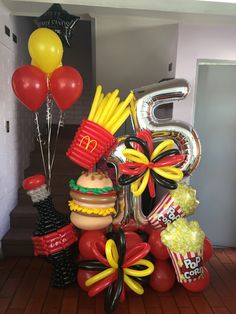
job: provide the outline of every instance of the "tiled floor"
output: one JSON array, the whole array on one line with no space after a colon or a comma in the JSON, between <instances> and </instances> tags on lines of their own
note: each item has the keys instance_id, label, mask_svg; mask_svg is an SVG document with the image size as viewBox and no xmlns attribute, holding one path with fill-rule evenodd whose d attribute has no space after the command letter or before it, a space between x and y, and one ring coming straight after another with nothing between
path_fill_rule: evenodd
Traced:
<instances>
[{"instance_id":1,"label":"tiled floor","mask_svg":"<svg viewBox=\"0 0 236 314\"><path fill-rule=\"evenodd\" d=\"M9 258L0 261L0 313L17 314L25 313L30 314L42 313L55 314L59 313L68 314L100 314L104 313L103 306L103 294L95 298L90 298L76 286L64 289L52 288L49 286L50 278L50 266L40 258L17 257L19 258ZM167 313L171 314L180 313L188 314L195 313L202 313L200 314L213 313L221 314L230 313L236 313L236 249L217 249L208 265L211 277L210 286L201 293L190 293L178 284L168 293L156 293L150 288L145 288L145 294L141 297L133 294L129 294L125 302L117 307L116 313L129 314L150 314Z\"/></svg>"}]
</instances>

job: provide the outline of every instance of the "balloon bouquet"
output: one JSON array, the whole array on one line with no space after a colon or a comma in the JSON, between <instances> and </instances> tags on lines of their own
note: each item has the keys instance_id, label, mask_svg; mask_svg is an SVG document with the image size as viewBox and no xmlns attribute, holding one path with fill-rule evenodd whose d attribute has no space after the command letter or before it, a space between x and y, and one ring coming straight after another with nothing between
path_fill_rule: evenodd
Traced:
<instances>
[{"instance_id":1,"label":"balloon bouquet","mask_svg":"<svg viewBox=\"0 0 236 314\"><path fill-rule=\"evenodd\" d=\"M71 200L69 202L71 224L55 212L51 199L50 192L46 189L44 178L35 176L25 180L24 186L39 212L39 221L33 238L36 255L46 256L49 262L53 261L56 270L55 286L65 286L75 279L75 257L74 250L77 240L74 227L81 230L78 245L80 255L76 267L78 284L92 297L105 290L104 307L106 313L113 313L117 303L124 301L127 291L132 291L140 295L144 293L143 285L148 284L155 290L162 292L170 290L177 279L189 291L200 291L206 287L209 281L209 274L204 264L212 256L212 245L201 229L197 221L189 221L185 218L194 213L199 203L196 197L196 190L181 181L189 176L197 167L200 161L201 147L197 134L191 125L178 121L163 121L157 118L156 111L160 105L184 99L189 94L189 84L181 78L172 80L135 89L121 102L118 90L104 94L100 85L97 88L88 118L82 121L66 154L70 160L85 169L79 177L69 182ZM51 99L55 100L62 113L80 96L82 88L82 79L78 72L70 67L61 66L62 46L56 34L47 29L38 29L29 38L29 50L34 63L17 69L13 76L13 88L18 98L31 110L35 112L37 125L38 121L37 111L45 99L49 111ZM128 135L117 138L113 135L131 115L135 135ZM156 192L160 186L166 190L166 195L158 202ZM63 258L67 267L63 268ZM46 59L44 51L48 53ZM48 178L50 184L50 174Z\"/></svg>"},{"instance_id":2,"label":"balloon bouquet","mask_svg":"<svg viewBox=\"0 0 236 314\"><path fill-rule=\"evenodd\" d=\"M51 175L56 152L56 147L60 129L63 125L64 113L81 95L83 87L83 81L79 71L72 67L62 65L63 48L62 43L58 35L53 31L47 28L39 28L32 33L29 39L28 44L29 52L32 59L31 65L24 65L16 69L12 77L12 86L16 96L28 109L35 113L35 120L37 129L37 133L45 175L40 174L27 178L23 182L23 186L27 193L31 198L34 206L38 212L38 221L32 239L34 246L34 255L44 256L48 262L53 265L52 280L53 286L62 287L72 284L76 280L77 266L76 260L77 256L77 242L78 238L77 233L67 216L64 216L55 209L50 192ZM38 111L44 102L46 103L46 115L48 135L47 140L47 160L45 161L42 137L40 132L39 117ZM60 110L60 117L58 123L55 144L53 154L51 154L52 116L51 111L54 101Z\"/></svg>"},{"instance_id":3,"label":"balloon bouquet","mask_svg":"<svg viewBox=\"0 0 236 314\"><path fill-rule=\"evenodd\" d=\"M24 65L16 69L12 77L12 84L13 90L17 98L30 110L35 113L35 119L38 138L45 175L48 179L48 184L50 189L52 168L54 163L57 143L60 129L63 125L65 110L71 107L76 100L81 96L83 88L83 80L78 70L70 66L62 66L63 47L62 43L58 35L50 29L46 28L40 28L31 33L28 43L28 47L29 53L32 59L31 65ZM48 135L47 138L47 159L45 161L42 137L40 132L39 117L38 109L46 102L47 113L46 115ZM54 101L61 112L60 113L56 135L55 146L52 155L51 152L52 118L52 108Z\"/></svg>"},{"instance_id":4,"label":"balloon bouquet","mask_svg":"<svg viewBox=\"0 0 236 314\"><path fill-rule=\"evenodd\" d=\"M156 117L155 110L161 105L185 98L189 92L189 85L185 80L175 79L170 81L143 87L133 90L122 103L116 90L105 95L100 84L97 88L88 118L82 121L66 154L70 160L86 170L76 179L69 182L71 199L69 203L71 223L82 231L78 246L80 254L79 259L78 284L92 297L105 290L104 310L108 313L113 313L118 302L125 299L126 292L131 290L139 295L144 292L143 285L148 284L156 291L163 292L170 290L177 279L186 289L197 292L203 290L209 282L209 274L204 264L212 256L212 245L196 221L189 222L185 218L194 213L199 204L195 189L180 180L188 177L199 165L201 150L200 142L194 129L186 123L177 121L161 121ZM114 134L125 121L131 115L134 129L136 134L115 138ZM159 202L155 199L158 186L165 188L168 192ZM148 193L149 200L145 202L142 198L143 193ZM146 210L153 201L157 203L153 208ZM113 174L109 165L113 165Z\"/></svg>"}]
</instances>

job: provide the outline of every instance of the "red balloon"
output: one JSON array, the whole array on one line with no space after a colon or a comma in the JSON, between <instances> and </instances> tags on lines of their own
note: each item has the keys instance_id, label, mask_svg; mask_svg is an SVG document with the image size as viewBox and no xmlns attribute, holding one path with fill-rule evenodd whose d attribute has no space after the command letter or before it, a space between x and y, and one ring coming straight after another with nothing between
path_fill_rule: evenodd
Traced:
<instances>
[{"instance_id":1,"label":"red balloon","mask_svg":"<svg viewBox=\"0 0 236 314\"><path fill-rule=\"evenodd\" d=\"M170 258L170 256L165 245L162 243L160 233L161 235L161 231L159 230L154 230L149 237L148 242L150 244L151 248L151 252L156 258L161 260L165 260Z\"/></svg>"},{"instance_id":2,"label":"red balloon","mask_svg":"<svg viewBox=\"0 0 236 314\"><path fill-rule=\"evenodd\" d=\"M68 66L63 66L56 69L52 74L50 80L50 85L49 83L51 94L57 105L63 112L70 107L81 95L83 88L83 80L79 72L75 68Z\"/></svg>"},{"instance_id":3,"label":"red balloon","mask_svg":"<svg viewBox=\"0 0 236 314\"><path fill-rule=\"evenodd\" d=\"M204 269L204 273L203 277L200 278L195 281L190 282L182 283L184 287L188 290L192 292L199 292L203 290L208 286L210 279L210 275L207 268L205 266Z\"/></svg>"},{"instance_id":4,"label":"red balloon","mask_svg":"<svg viewBox=\"0 0 236 314\"><path fill-rule=\"evenodd\" d=\"M96 242L100 242L100 243L105 245L106 241L106 238L103 232L99 230L96 230L92 231L87 231L82 234L79 240L79 251L81 255L82 255L84 259L93 260L98 260L93 252L93 243Z\"/></svg>"},{"instance_id":5,"label":"red balloon","mask_svg":"<svg viewBox=\"0 0 236 314\"><path fill-rule=\"evenodd\" d=\"M87 287L85 284L86 280L87 280L98 273L99 273L99 271L95 271L79 269L77 275L77 282L81 289L87 292L88 290L89 292L90 287Z\"/></svg>"},{"instance_id":6,"label":"red balloon","mask_svg":"<svg viewBox=\"0 0 236 314\"><path fill-rule=\"evenodd\" d=\"M116 280L117 280L117 272L115 272L110 275L99 281L98 281L91 286L88 292L88 294L91 298L92 297L96 295L105 289L109 286Z\"/></svg>"},{"instance_id":7,"label":"red balloon","mask_svg":"<svg viewBox=\"0 0 236 314\"><path fill-rule=\"evenodd\" d=\"M213 248L212 243L206 236L204 240L203 253L203 261L205 262L209 261L213 254Z\"/></svg>"},{"instance_id":8,"label":"red balloon","mask_svg":"<svg viewBox=\"0 0 236 314\"><path fill-rule=\"evenodd\" d=\"M30 110L34 112L38 111L45 99L47 95L48 90L47 85L47 79L45 74L41 70L34 66L30 65L24 65L15 71L12 77L12 87L15 94L18 99Z\"/></svg>"},{"instance_id":9,"label":"red balloon","mask_svg":"<svg viewBox=\"0 0 236 314\"><path fill-rule=\"evenodd\" d=\"M176 280L176 276L174 268L170 262L168 261L158 260L155 264L155 268L153 273L151 275L150 281L150 285L155 291L160 292L166 292L170 290L174 285Z\"/></svg>"},{"instance_id":10,"label":"red balloon","mask_svg":"<svg viewBox=\"0 0 236 314\"><path fill-rule=\"evenodd\" d=\"M32 190L37 188L45 184L46 180L45 176L41 174L38 174L27 178L23 180L23 184L22 184L24 189L27 190Z\"/></svg>"},{"instance_id":11,"label":"red balloon","mask_svg":"<svg viewBox=\"0 0 236 314\"><path fill-rule=\"evenodd\" d=\"M156 230L152 225L148 223L149 224L140 225L138 226L139 230L140 230L147 233L149 235L154 231Z\"/></svg>"},{"instance_id":12,"label":"red balloon","mask_svg":"<svg viewBox=\"0 0 236 314\"><path fill-rule=\"evenodd\" d=\"M125 233L126 243L126 251L128 251L136 245L134 244L142 243L143 241L141 237L141 236L134 232L130 231L126 231Z\"/></svg>"},{"instance_id":13,"label":"red balloon","mask_svg":"<svg viewBox=\"0 0 236 314\"><path fill-rule=\"evenodd\" d=\"M131 231L136 232L138 229L137 223L133 220L135 219L130 219L129 222L124 225L118 224L113 225L113 229L115 230L119 230L117 229L122 228L125 232L127 231Z\"/></svg>"}]
</instances>

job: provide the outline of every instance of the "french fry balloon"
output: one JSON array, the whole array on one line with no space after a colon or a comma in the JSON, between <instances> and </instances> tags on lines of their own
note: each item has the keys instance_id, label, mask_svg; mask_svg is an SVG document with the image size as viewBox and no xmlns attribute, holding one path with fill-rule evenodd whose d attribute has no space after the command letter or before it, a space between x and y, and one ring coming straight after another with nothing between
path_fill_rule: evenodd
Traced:
<instances>
[{"instance_id":1,"label":"french fry balloon","mask_svg":"<svg viewBox=\"0 0 236 314\"><path fill-rule=\"evenodd\" d=\"M58 35L53 31L47 28L39 28L33 32L30 36L28 43L28 47L29 53L33 61L33 64L40 68L43 72L49 74L53 72L60 64L62 59L63 53L63 48L62 43Z\"/></svg>"}]
</instances>

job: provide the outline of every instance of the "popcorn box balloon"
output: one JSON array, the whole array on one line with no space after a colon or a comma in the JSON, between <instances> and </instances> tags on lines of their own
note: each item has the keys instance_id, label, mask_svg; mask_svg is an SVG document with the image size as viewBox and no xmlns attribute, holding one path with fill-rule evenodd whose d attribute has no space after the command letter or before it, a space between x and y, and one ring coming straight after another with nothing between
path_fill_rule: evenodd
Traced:
<instances>
[{"instance_id":1,"label":"popcorn box balloon","mask_svg":"<svg viewBox=\"0 0 236 314\"><path fill-rule=\"evenodd\" d=\"M202 277L204 273L202 254L202 251L194 252L189 252L184 255L181 254L177 252L173 252L168 249L172 262L174 266L178 282L191 282L196 280Z\"/></svg>"},{"instance_id":2,"label":"popcorn box balloon","mask_svg":"<svg viewBox=\"0 0 236 314\"><path fill-rule=\"evenodd\" d=\"M169 224L182 217L186 217L194 213L199 204L199 202L196 197L196 191L193 187L189 186L185 183L179 183L177 189L172 190L168 193L162 199L156 206L152 211L147 218L150 223L155 228L161 228L165 227Z\"/></svg>"},{"instance_id":3,"label":"popcorn box balloon","mask_svg":"<svg viewBox=\"0 0 236 314\"><path fill-rule=\"evenodd\" d=\"M184 214L181 209L179 205L175 204L174 205L174 200L169 193L167 195L162 198L162 199L153 210L147 217L147 219L151 225L155 228L161 228L165 227L170 223L180 218L180 217L184 217Z\"/></svg>"}]
</instances>

